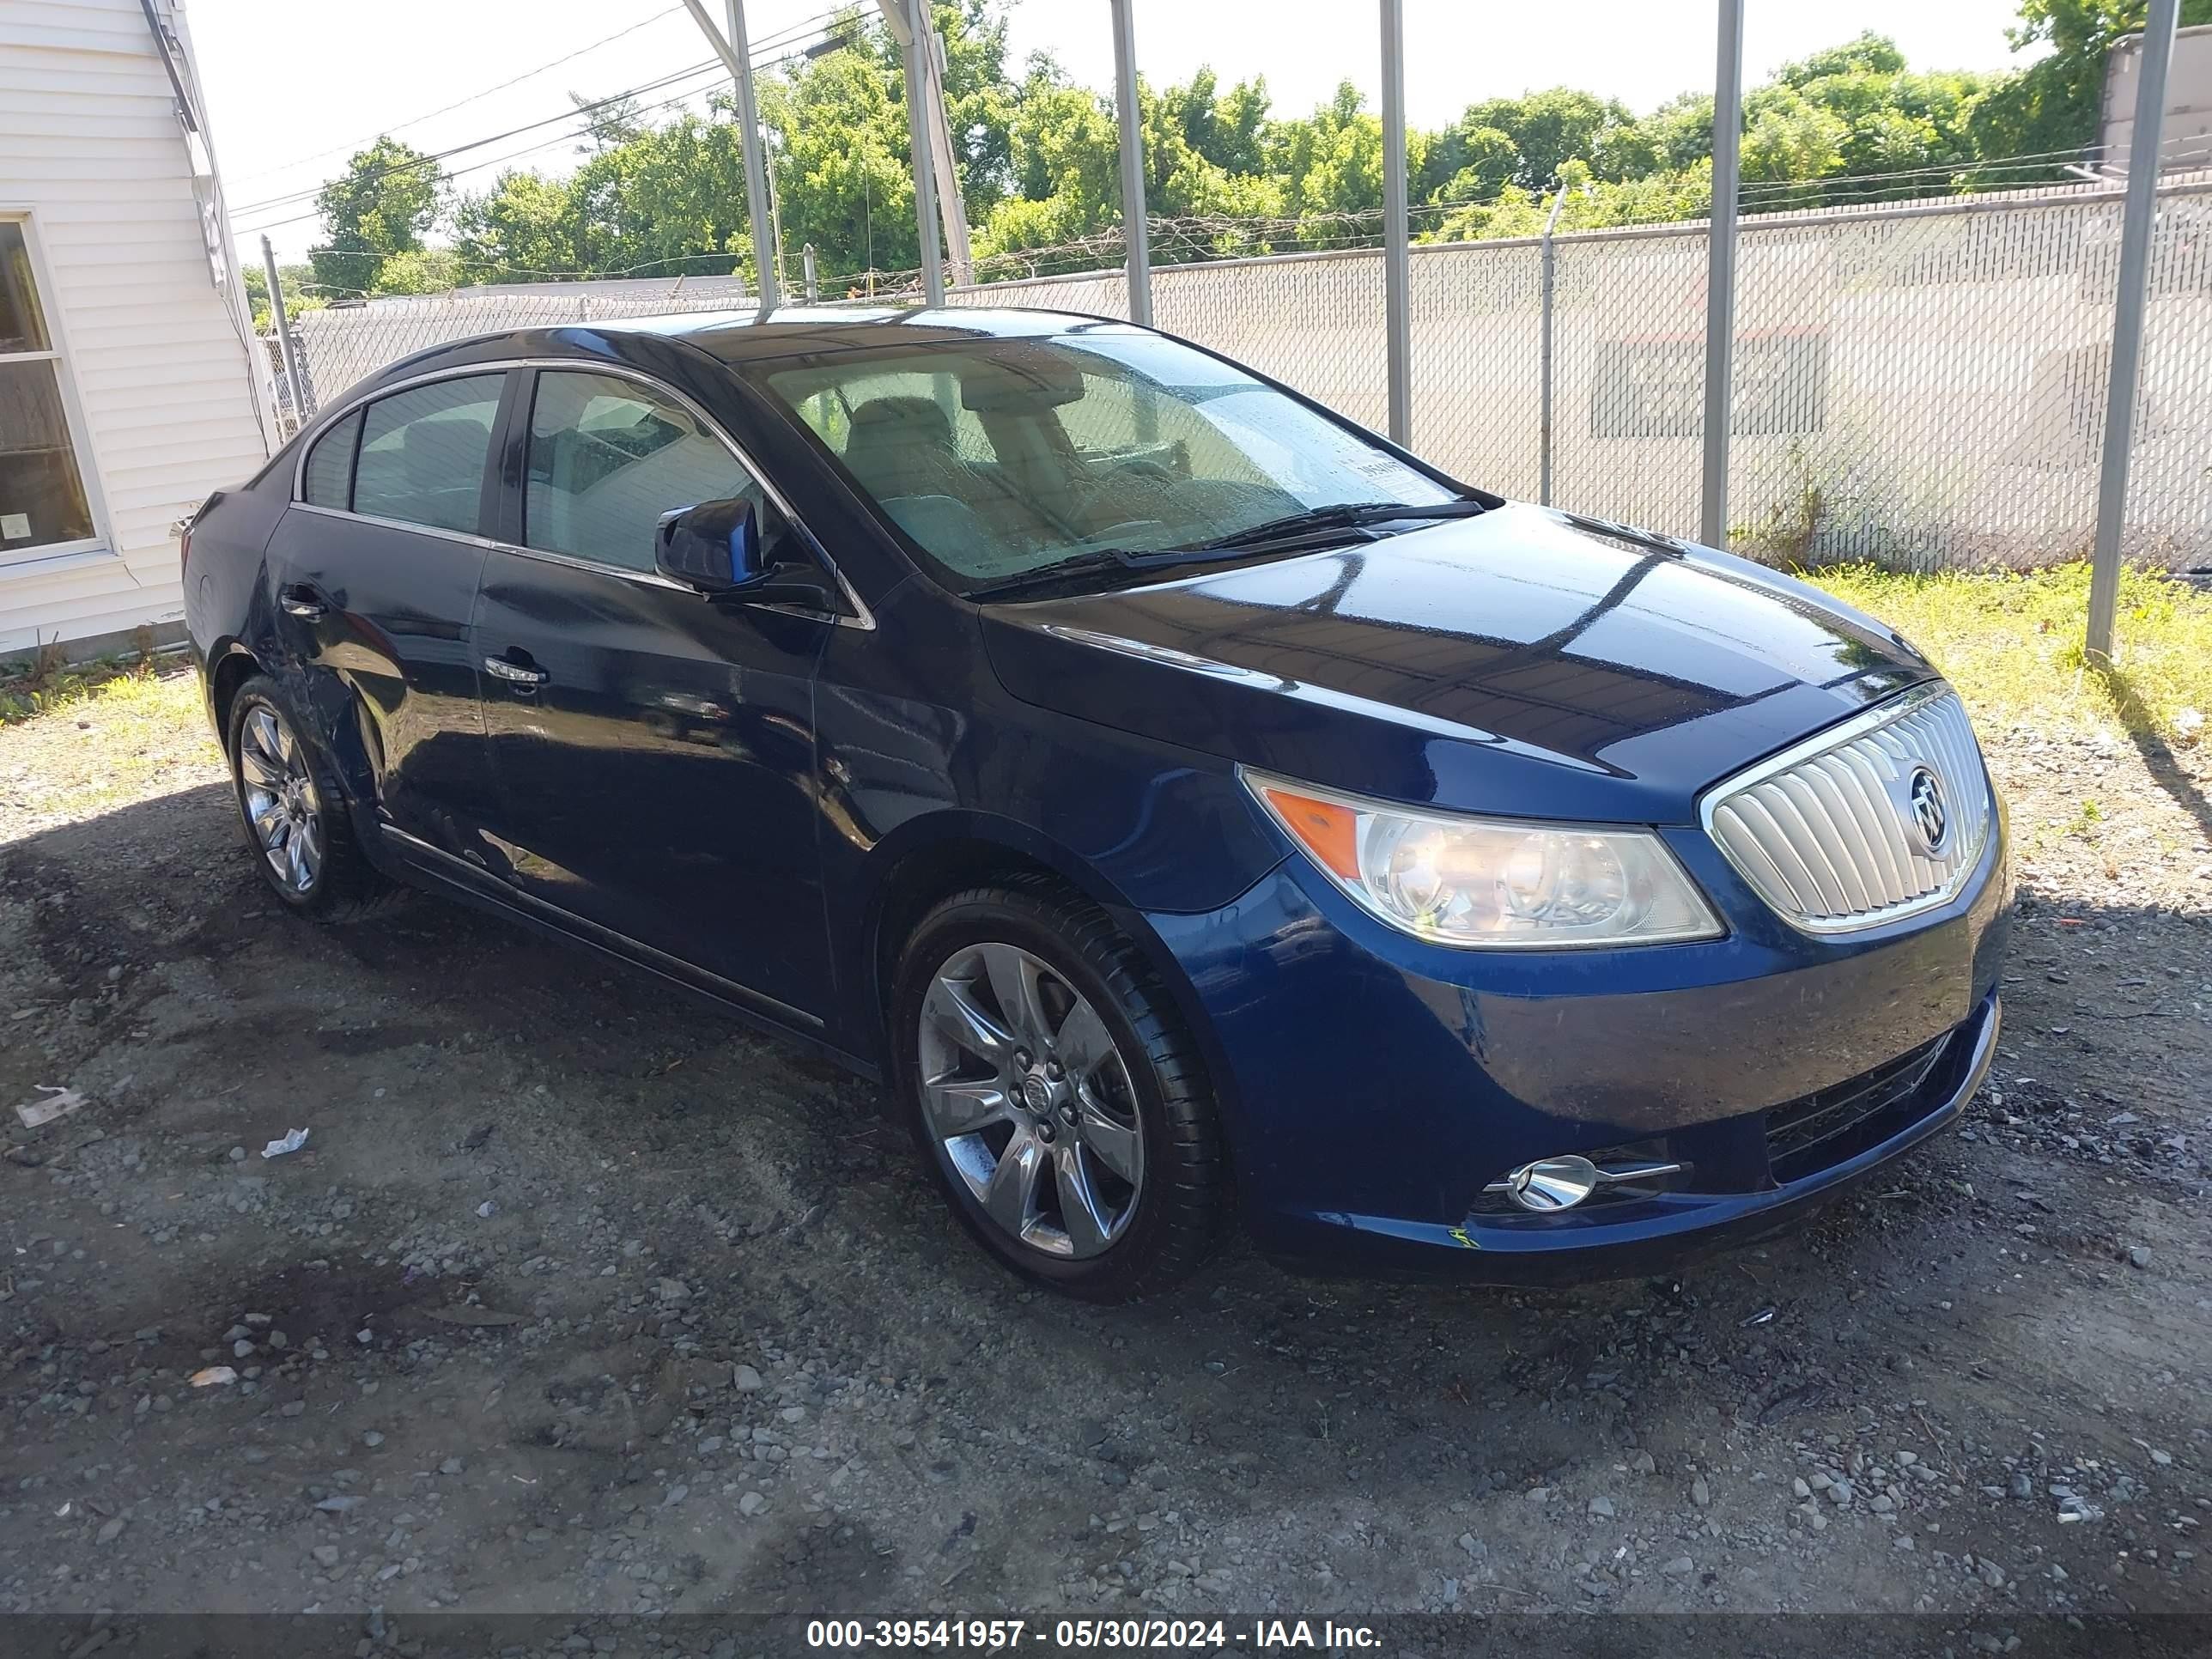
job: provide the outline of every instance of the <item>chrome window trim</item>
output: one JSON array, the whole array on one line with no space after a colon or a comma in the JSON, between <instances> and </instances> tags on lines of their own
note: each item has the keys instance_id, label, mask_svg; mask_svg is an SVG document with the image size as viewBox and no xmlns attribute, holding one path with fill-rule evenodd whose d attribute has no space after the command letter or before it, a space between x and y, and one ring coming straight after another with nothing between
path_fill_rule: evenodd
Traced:
<instances>
[{"instance_id":1,"label":"chrome window trim","mask_svg":"<svg viewBox=\"0 0 2212 1659\"><path fill-rule=\"evenodd\" d=\"M295 499L291 505L292 510L353 522L367 524L447 540L485 549L499 549L502 544L472 533L378 515L329 507Z\"/></svg>"},{"instance_id":2,"label":"chrome window trim","mask_svg":"<svg viewBox=\"0 0 2212 1659\"><path fill-rule=\"evenodd\" d=\"M495 542L491 544L494 550L538 562L696 596L697 591L654 572L616 566L550 550Z\"/></svg>"},{"instance_id":3,"label":"chrome window trim","mask_svg":"<svg viewBox=\"0 0 2212 1659\"><path fill-rule=\"evenodd\" d=\"M1980 853L1940 886L1928 893L1867 915L1832 921L1791 914L1759 896L1758 885L1740 870L1716 830L1717 810L1734 797L1801 764L1900 721L1929 704L1958 695L1948 681L1938 678L1886 700L1709 787L1698 798L1698 822L1710 844L1773 914L1797 933L1820 939L1846 937L1911 919L1954 901L1980 863ZM1979 782L1987 797L1984 851L1998 823L1993 787L1976 739L1976 758L1982 761Z\"/></svg>"},{"instance_id":4,"label":"chrome window trim","mask_svg":"<svg viewBox=\"0 0 2212 1659\"><path fill-rule=\"evenodd\" d=\"M369 404L417 386L452 380L507 374L518 369L567 370L630 380L668 398L696 419L761 488L769 501L806 538L853 610L848 617L779 603L754 607L869 632L877 627L872 613L824 546L767 473L718 422L687 394L631 366L586 358L527 357L454 366L409 377L361 393L320 414L301 442L294 465L290 505L296 509L441 537L571 568L688 593L695 591L657 574L457 532L313 504L305 500L304 471L310 453L331 428Z\"/></svg>"}]
</instances>

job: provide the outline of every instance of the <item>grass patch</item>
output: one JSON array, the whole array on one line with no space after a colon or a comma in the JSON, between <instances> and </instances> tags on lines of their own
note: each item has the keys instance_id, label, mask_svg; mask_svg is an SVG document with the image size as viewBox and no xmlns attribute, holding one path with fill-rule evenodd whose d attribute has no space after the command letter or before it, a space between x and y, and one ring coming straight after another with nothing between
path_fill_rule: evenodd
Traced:
<instances>
[{"instance_id":1,"label":"grass patch","mask_svg":"<svg viewBox=\"0 0 2212 1659\"><path fill-rule=\"evenodd\" d=\"M131 803L222 778L222 760L203 713L198 678L188 665L179 660L157 670L124 672L44 688L38 713L0 722L0 842L47 823L89 817Z\"/></svg>"},{"instance_id":2,"label":"grass patch","mask_svg":"<svg viewBox=\"0 0 2212 1659\"><path fill-rule=\"evenodd\" d=\"M1900 574L1860 565L1808 572L1806 579L1899 629L1937 665L1981 720L2040 728L2106 727L2154 733L2179 747L2196 743L2212 702L2212 595L2155 572L2123 570L2115 628L2115 664L2109 669L2090 665L2082 649L2091 573L2087 562L2075 562L2033 572Z\"/></svg>"},{"instance_id":3,"label":"grass patch","mask_svg":"<svg viewBox=\"0 0 2212 1659\"><path fill-rule=\"evenodd\" d=\"M0 726L26 721L43 713L66 708L117 677L152 675L167 661L172 668L185 660L180 655L165 659L155 654L151 628L138 629L138 647L131 653L72 664L64 659L59 644L43 645L31 658L0 665Z\"/></svg>"}]
</instances>

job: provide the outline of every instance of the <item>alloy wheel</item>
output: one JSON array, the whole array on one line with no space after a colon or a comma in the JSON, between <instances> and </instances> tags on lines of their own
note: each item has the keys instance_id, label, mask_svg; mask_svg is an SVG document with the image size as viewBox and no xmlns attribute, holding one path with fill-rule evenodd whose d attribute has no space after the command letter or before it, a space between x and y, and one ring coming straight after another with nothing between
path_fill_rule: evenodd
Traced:
<instances>
[{"instance_id":1,"label":"alloy wheel","mask_svg":"<svg viewBox=\"0 0 2212 1659\"><path fill-rule=\"evenodd\" d=\"M239 729L239 769L247 818L275 880L289 893L303 899L313 891L321 872L325 851L319 800L303 748L278 712L264 704L251 708Z\"/></svg>"},{"instance_id":2,"label":"alloy wheel","mask_svg":"<svg viewBox=\"0 0 2212 1659\"><path fill-rule=\"evenodd\" d=\"M1042 959L1010 943L982 942L962 947L939 967L923 1000L919 1020L919 1068L924 1117L941 1154L994 1224L1010 1237L1047 1255L1075 1260L1098 1255L1121 1237L1135 1214L1146 1176L1143 1131L1127 1066L1092 1004Z\"/></svg>"}]
</instances>

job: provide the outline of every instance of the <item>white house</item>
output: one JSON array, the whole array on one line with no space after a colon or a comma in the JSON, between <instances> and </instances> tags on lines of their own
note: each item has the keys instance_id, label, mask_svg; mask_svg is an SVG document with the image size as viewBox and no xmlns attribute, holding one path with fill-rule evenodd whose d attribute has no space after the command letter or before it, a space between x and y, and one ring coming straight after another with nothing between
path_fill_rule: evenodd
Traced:
<instances>
[{"instance_id":1,"label":"white house","mask_svg":"<svg viewBox=\"0 0 2212 1659\"><path fill-rule=\"evenodd\" d=\"M125 644L142 624L173 635L183 612L173 524L215 489L244 480L266 460L270 418L235 259L223 222L179 0L0 0L0 659L18 658L56 640L74 657Z\"/></svg>"}]
</instances>

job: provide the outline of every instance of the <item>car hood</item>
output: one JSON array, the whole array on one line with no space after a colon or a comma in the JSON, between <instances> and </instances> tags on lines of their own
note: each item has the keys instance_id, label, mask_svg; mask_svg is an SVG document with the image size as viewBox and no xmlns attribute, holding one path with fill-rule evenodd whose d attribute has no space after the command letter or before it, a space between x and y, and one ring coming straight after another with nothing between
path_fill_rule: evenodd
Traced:
<instances>
[{"instance_id":1,"label":"car hood","mask_svg":"<svg viewBox=\"0 0 2212 1659\"><path fill-rule=\"evenodd\" d=\"M1649 823L1691 822L1697 794L1712 781L1934 673L1895 632L1796 580L1722 553L1586 518L1518 504L1365 543L1107 592L982 608L982 636L994 670L1012 695L1035 705L1307 781L1386 798L1521 816Z\"/></svg>"}]
</instances>

